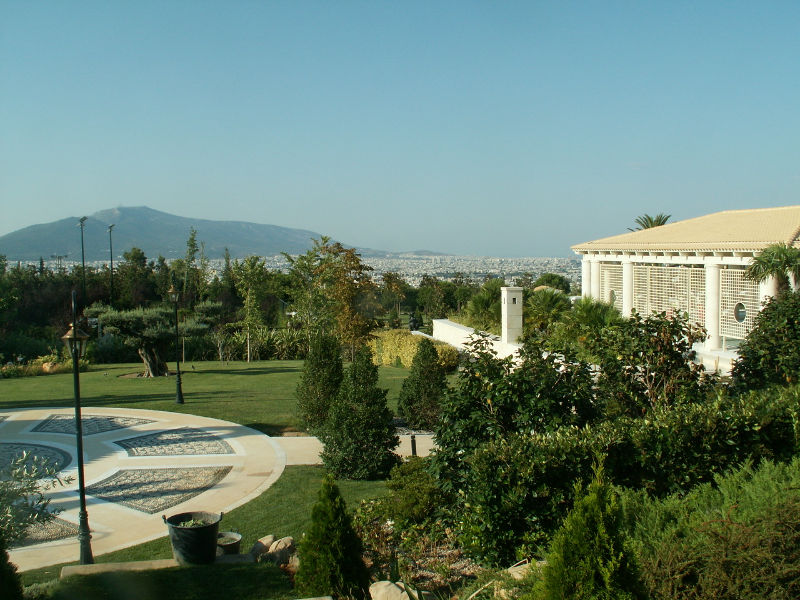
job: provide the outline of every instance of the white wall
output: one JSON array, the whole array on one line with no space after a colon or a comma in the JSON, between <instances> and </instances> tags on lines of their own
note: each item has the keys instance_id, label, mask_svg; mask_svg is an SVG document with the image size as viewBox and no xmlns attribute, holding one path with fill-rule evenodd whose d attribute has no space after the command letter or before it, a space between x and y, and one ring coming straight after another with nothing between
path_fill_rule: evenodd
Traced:
<instances>
[{"instance_id":1,"label":"white wall","mask_svg":"<svg viewBox=\"0 0 800 600\"><path fill-rule=\"evenodd\" d=\"M450 344L460 350L465 350L470 341L470 337L474 334L474 329L467 327L446 319L433 319L433 338L437 340ZM499 357L503 358L515 354L521 349L522 345L520 344L503 343L498 336L490 335L489 338L492 343L492 347Z\"/></svg>"}]
</instances>

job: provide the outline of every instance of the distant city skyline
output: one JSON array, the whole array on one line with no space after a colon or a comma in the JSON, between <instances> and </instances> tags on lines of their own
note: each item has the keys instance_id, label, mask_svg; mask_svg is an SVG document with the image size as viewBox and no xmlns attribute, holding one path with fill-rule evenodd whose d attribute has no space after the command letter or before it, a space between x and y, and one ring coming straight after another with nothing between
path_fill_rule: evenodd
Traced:
<instances>
[{"instance_id":1,"label":"distant city skyline","mask_svg":"<svg viewBox=\"0 0 800 600\"><path fill-rule=\"evenodd\" d=\"M570 245L625 232L639 214L667 213L674 221L724 210L800 204L800 4L795 2L549 3L515 2L308 2L185 1L118 3L91 1L75 3L2 2L0 16L0 236L27 226L120 206L148 206L177 215L216 220L248 221L316 231L355 246L396 252L418 250L496 257L572 256Z\"/></svg>"}]
</instances>

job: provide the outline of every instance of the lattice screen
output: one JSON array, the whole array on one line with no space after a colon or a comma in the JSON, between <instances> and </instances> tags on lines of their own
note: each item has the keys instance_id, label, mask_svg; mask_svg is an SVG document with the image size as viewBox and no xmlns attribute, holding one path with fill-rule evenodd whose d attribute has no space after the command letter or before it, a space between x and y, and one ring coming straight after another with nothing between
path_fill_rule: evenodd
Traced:
<instances>
[{"instance_id":1,"label":"lattice screen","mask_svg":"<svg viewBox=\"0 0 800 600\"><path fill-rule=\"evenodd\" d=\"M618 310L622 311L622 266L619 264L611 264L601 263L601 297L604 302L612 302Z\"/></svg>"},{"instance_id":2,"label":"lattice screen","mask_svg":"<svg viewBox=\"0 0 800 600\"><path fill-rule=\"evenodd\" d=\"M720 288L720 332L722 336L739 339L743 339L754 324L754 319L760 308L760 301L758 284L746 278L744 269L723 269L719 272L721 277Z\"/></svg>"},{"instance_id":3,"label":"lattice screen","mask_svg":"<svg viewBox=\"0 0 800 600\"><path fill-rule=\"evenodd\" d=\"M698 267L676 266L634 265L634 309L642 315L648 315L652 312L688 312L690 322L704 325L705 279L704 269Z\"/></svg>"}]
</instances>

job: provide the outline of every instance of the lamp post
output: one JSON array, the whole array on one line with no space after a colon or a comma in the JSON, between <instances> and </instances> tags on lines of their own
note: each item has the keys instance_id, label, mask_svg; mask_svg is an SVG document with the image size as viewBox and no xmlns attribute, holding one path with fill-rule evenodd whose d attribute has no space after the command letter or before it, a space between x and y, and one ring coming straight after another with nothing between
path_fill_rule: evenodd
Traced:
<instances>
[{"instance_id":1,"label":"lamp post","mask_svg":"<svg viewBox=\"0 0 800 600\"><path fill-rule=\"evenodd\" d=\"M179 292L175 288L173 283L167 293L174 306L175 338L176 364L176 404L184 404L184 400L182 391L180 367L180 348L178 324L178 301L180 296Z\"/></svg>"},{"instance_id":2,"label":"lamp post","mask_svg":"<svg viewBox=\"0 0 800 600\"><path fill-rule=\"evenodd\" d=\"M78 536L80 547L80 564L90 564L94 563L90 542L91 536L88 521L88 514L86 506L84 471L81 408L79 374L79 360L84 353L89 336L79 329L77 317L77 294L73 289L72 294L72 323L70 329L62 338L70 354L73 364L73 375L75 406L75 419L80 507L79 514L79 531Z\"/></svg>"},{"instance_id":3,"label":"lamp post","mask_svg":"<svg viewBox=\"0 0 800 600\"><path fill-rule=\"evenodd\" d=\"M84 306L87 304L86 289L86 279L85 262L84 239L84 230L85 222L89 217L84 216L79 219L79 224L81 231L81 245L82 267L82 302Z\"/></svg>"},{"instance_id":4,"label":"lamp post","mask_svg":"<svg viewBox=\"0 0 800 600\"><path fill-rule=\"evenodd\" d=\"M110 305L113 306L114 302L113 270L113 257L112 234L112 230L116 224L110 224L108 227L109 241L110 263Z\"/></svg>"}]
</instances>

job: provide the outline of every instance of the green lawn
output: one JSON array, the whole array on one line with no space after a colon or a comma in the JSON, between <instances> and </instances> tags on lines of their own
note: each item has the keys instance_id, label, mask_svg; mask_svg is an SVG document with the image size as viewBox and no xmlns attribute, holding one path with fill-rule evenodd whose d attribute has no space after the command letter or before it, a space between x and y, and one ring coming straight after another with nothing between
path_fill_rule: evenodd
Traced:
<instances>
[{"instance_id":1,"label":"green lawn","mask_svg":"<svg viewBox=\"0 0 800 600\"><path fill-rule=\"evenodd\" d=\"M154 378L124 377L142 371L141 364L94 365L80 378L82 403L86 407L97 406L171 411L227 420L254 428L272 435L301 428L296 412L295 390L302 367L303 361L260 361L256 362L197 362L185 364L182 379L185 405L175 404L175 377ZM61 374L0 380L0 409L51 406L70 406L74 404L72 374ZM381 367L379 385L389 390L388 399L389 408L395 411L400 388L409 370L401 368Z\"/></svg>"},{"instance_id":2,"label":"green lawn","mask_svg":"<svg viewBox=\"0 0 800 600\"><path fill-rule=\"evenodd\" d=\"M300 429L294 393L303 361L260 361L249 363L194 362L186 364L183 380L185 405L175 404L175 378L147 379L123 376L140 372L141 364L94 365L81 376L82 405L172 411L228 420L274 435L283 431ZM192 574L196 569L185 568L135 574L75 578L59 587L58 598L112 598L108 588L155 590L149 597L194 598L218 597L226 588L238 598L292 597L291 589L279 571L259 565L255 567L229 566L205 567L201 576ZM277 482L259 497L225 515L221 527L242 533L242 547L245 551L260 537L269 534L299 538L307 526L324 471L321 467L287 467ZM0 409L74 405L72 374L42 376L0 380ZM164 537L147 543L96 557L97 563L166 558L171 556L169 541ZM353 507L359 500L383 494L386 490L384 482L339 481L339 485L349 506ZM396 410L398 395L408 370L381 366L379 384L388 390L389 408ZM22 573L25 585L57 578L63 564ZM253 589L253 595L245 595L243 588Z\"/></svg>"}]
</instances>

